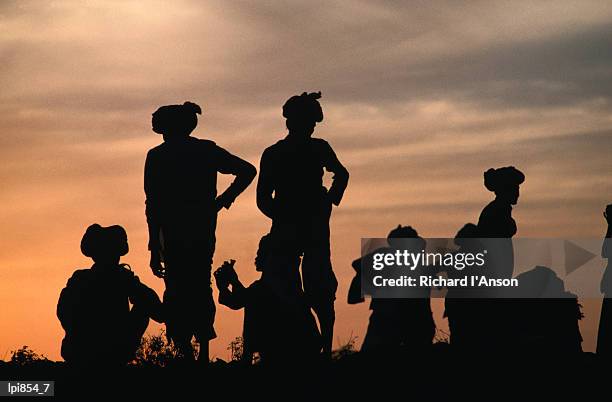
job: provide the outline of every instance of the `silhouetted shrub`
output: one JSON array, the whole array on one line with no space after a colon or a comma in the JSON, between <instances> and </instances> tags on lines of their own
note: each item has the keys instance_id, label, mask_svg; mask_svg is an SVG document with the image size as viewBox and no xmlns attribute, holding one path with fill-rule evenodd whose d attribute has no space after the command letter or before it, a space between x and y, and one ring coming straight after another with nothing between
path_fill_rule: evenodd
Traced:
<instances>
[{"instance_id":1,"label":"silhouetted shrub","mask_svg":"<svg viewBox=\"0 0 612 402\"><path fill-rule=\"evenodd\" d=\"M358 337L351 334L348 339L346 343L342 345L337 349L332 352L332 360L339 360L351 355L357 353L355 346Z\"/></svg>"},{"instance_id":2,"label":"silhouetted shrub","mask_svg":"<svg viewBox=\"0 0 612 402\"><path fill-rule=\"evenodd\" d=\"M241 337L237 337L232 341L231 341L227 348L230 352L231 356L231 361L232 361L236 362L241 360L243 356L244 345L243 338Z\"/></svg>"},{"instance_id":3,"label":"silhouetted shrub","mask_svg":"<svg viewBox=\"0 0 612 402\"><path fill-rule=\"evenodd\" d=\"M50 360L46 356L38 354L31 349L25 344L22 348L15 350L11 352L11 358L9 364L14 366L23 367L37 365L41 363L50 363Z\"/></svg>"},{"instance_id":4,"label":"silhouetted shrub","mask_svg":"<svg viewBox=\"0 0 612 402\"><path fill-rule=\"evenodd\" d=\"M178 358L178 350L168 339L163 329L157 334L145 335L142 339L134 360L129 365L143 367L166 367ZM199 351L199 345L195 342L191 342L195 352L195 357L196 359Z\"/></svg>"}]
</instances>

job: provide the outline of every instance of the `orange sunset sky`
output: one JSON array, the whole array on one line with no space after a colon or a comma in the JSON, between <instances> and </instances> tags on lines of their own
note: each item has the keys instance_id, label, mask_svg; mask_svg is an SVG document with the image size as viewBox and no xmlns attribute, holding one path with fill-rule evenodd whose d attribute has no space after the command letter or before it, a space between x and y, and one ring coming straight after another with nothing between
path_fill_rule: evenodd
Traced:
<instances>
[{"instance_id":1,"label":"orange sunset sky","mask_svg":"<svg viewBox=\"0 0 612 402\"><path fill-rule=\"evenodd\" d=\"M80 238L89 223L120 224L127 228L131 250L124 259L144 282L162 293L163 283L149 272L142 178L145 153L162 140L150 130L150 114L160 105L193 101L205 109L195 136L209 139L256 165L263 150L286 134L280 107L289 96L306 91L322 91L325 119L314 134L328 140L352 175L344 200L332 217L333 264L339 281L335 346L356 334L360 345L368 318L367 304L347 306L346 293L353 274L350 262L359 255L361 237L383 237L397 223L413 225L423 237L451 237L465 222L474 222L492 195L483 186L482 174L487 168L513 164L527 174L515 212L519 237L602 237L606 230L602 210L612 199L612 3L604 1L468 1L397 2L365 1L16 1L0 1L0 228L0 359L9 359L11 350L26 345L57 360L63 331L54 313L59 293L74 270L91 264L79 251ZM271 224L256 208L254 183L229 211L221 211L215 264L232 257L245 284L257 277L253 264L258 240ZM211 343L211 356L228 359L227 344L241 333L242 314L218 305L216 326L219 337ZM598 319L598 301L586 301L582 326L585 350L593 350ZM435 308L439 325L444 326L440 308Z\"/></svg>"}]
</instances>

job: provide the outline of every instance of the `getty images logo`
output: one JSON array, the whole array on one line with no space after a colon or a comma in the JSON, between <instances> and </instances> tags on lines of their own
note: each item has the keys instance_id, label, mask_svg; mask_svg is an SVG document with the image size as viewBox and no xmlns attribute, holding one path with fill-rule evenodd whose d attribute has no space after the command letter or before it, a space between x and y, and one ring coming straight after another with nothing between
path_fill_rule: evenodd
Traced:
<instances>
[{"instance_id":1,"label":"getty images logo","mask_svg":"<svg viewBox=\"0 0 612 402\"><path fill-rule=\"evenodd\" d=\"M460 271L468 267L484 267L487 250L475 253L467 252L444 252L426 252L422 249L419 253L415 253L405 250L396 250L393 252L382 252L374 253L372 268L377 271L390 267L399 267L409 269L413 271L420 266L427 266L449 268L453 268Z\"/></svg>"}]
</instances>

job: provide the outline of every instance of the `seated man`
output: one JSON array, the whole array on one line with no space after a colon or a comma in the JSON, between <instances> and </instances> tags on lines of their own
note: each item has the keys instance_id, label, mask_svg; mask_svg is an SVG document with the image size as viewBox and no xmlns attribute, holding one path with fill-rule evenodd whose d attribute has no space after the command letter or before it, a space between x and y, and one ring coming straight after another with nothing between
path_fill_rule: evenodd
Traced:
<instances>
[{"instance_id":1,"label":"seated man","mask_svg":"<svg viewBox=\"0 0 612 402\"><path fill-rule=\"evenodd\" d=\"M61 355L67 363L74 366L122 366L132 360L148 325L150 317L159 322L163 321L161 301L154 291L140 282L127 264L120 264L120 257L128 253L127 234L121 226L102 227L96 223L87 228L81 242L81 250L84 255L93 259L94 263L91 268L77 270L68 281L60 296L57 308L57 315L66 333L62 342Z\"/></svg>"},{"instance_id":2,"label":"seated man","mask_svg":"<svg viewBox=\"0 0 612 402\"><path fill-rule=\"evenodd\" d=\"M243 363L251 364L254 353L258 353L263 363L290 362L284 359L300 361L315 359L321 351L321 339L315 320L304 298L298 271L274 260L274 256L270 255L271 239L269 234L261 238L255 262L256 269L262 272L262 276L247 288L242 285L234 268L234 261L225 262L214 274L219 293L219 303L235 310L245 308L243 334L244 347L243 354Z\"/></svg>"},{"instance_id":3,"label":"seated man","mask_svg":"<svg viewBox=\"0 0 612 402\"><path fill-rule=\"evenodd\" d=\"M432 343L435 333L435 325L430 304L430 289L418 287L413 290L412 297L390 298L380 298L372 297L370 304L371 316L361 351L375 355L383 355L387 352L406 351L417 353L423 353L428 351ZM365 301L360 292L361 276L370 273L362 273L362 266L372 266L373 255L377 253L391 253L409 246L411 251L417 253L426 248L426 243L411 226L399 226L392 230L387 237L388 247L383 247L354 261L352 265L357 273L351 284L349 292L349 304L355 304ZM413 271L416 278L425 271L422 266Z\"/></svg>"},{"instance_id":4,"label":"seated man","mask_svg":"<svg viewBox=\"0 0 612 402\"><path fill-rule=\"evenodd\" d=\"M566 290L564 281L551 269L543 266L537 266L532 269L522 273L516 277L519 282L519 287L511 290L521 297L512 300L504 305L505 309L499 312L502 317L506 322L507 331L512 340L511 344L507 346L514 354L532 355L537 354L560 355L577 354L582 353L582 338L578 322L584 317L576 295Z\"/></svg>"}]
</instances>

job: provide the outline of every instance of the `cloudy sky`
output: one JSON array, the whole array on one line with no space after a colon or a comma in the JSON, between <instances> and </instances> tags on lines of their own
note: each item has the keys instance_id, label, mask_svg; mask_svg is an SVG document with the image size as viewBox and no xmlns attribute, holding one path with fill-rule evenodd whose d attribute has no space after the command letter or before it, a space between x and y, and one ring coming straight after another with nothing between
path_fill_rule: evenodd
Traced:
<instances>
[{"instance_id":1,"label":"cloudy sky","mask_svg":"<svg viewBox=\"0 0 612 402\"><path fill-rule=\"evenodd\" d=\"M148 272L142 179L145 152L161 140L150 129L150 115L158 106L192 100L205 109L195 136L210 139L257 165L263 150L286 134L280 107L289 96L306 91L322 90L325 119L315 134L328 140L352 175L344 202L334 213L332 230L334 265L339 279L337 341L344 342L352 335L362 338L368 315L367 306L346 306L346 293L352 274L350 262L359 255L360 237L382 237L397 223L413 225L423 236L452 236L461 225L474 220L492 196L482 185L482 172L488 168L516 164L527 176L515 214L521 237L601 237L605 230L601 211L612 199L612 3L581 1L384 2L368 1L305 2L201 1L4 1L0 3L0 160L0 221L3 231L0 253L0 358L9 358L9 351L24 344L57 359L63 332L53 313L59 292L74 269L91 264L79 252L79 240L89 223L122 224L129 232L131 251L125 258L143 281L162 291L162 283ZM269 221L256 210L253 185L230 210L221 212L216 263L235 257L239 273L247 283L256 277L252 263L259 237L269 229ZM240 334L242 315L220 306L212 355L226 359L228 342ZM592 348L598 312L590 306L583 328L587 349Z\"/></svg>"}]
</instances>

